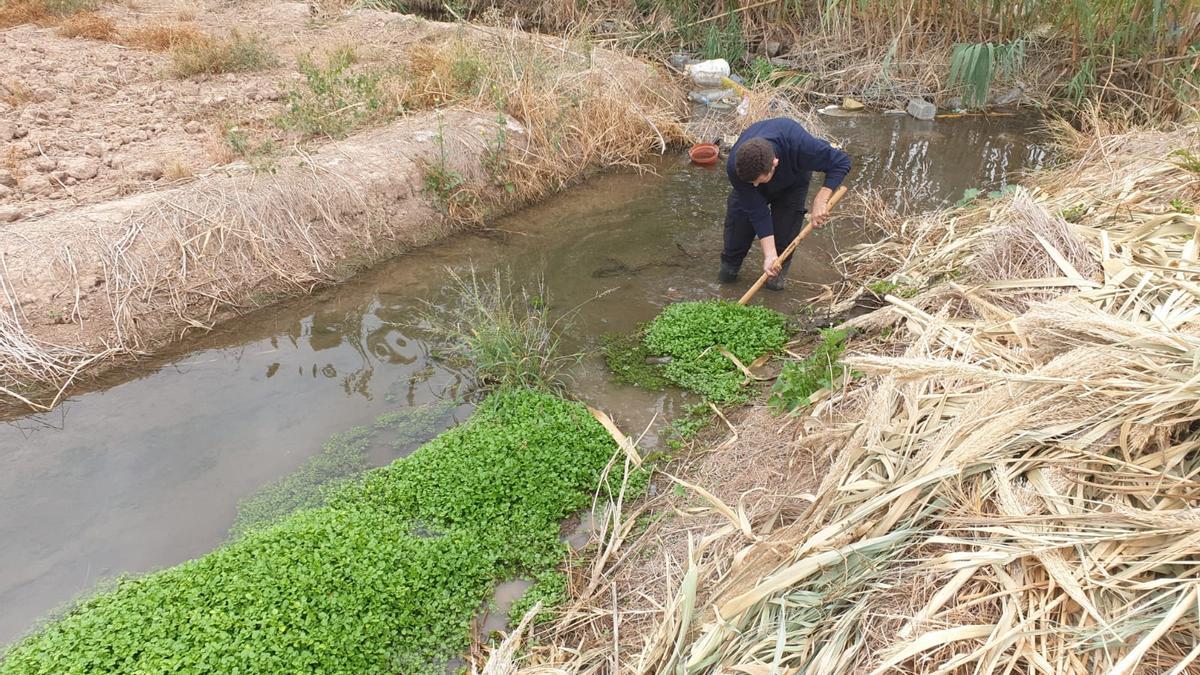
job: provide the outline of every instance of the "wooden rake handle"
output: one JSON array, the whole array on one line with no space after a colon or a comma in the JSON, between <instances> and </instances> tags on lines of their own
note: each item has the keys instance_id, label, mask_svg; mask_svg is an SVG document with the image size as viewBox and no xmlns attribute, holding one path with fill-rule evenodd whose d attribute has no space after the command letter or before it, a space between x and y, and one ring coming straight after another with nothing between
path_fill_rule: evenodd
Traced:
<instances>
[{"instance_id":1,"label":"wooden rake handle","mask_svg":"<svg viewBox=\"0 0 1200 675\"><path fill-rule=\"evenodd\" d=\"M810 219L808 223L780 255L777 262L781 267L794 251L798 244L814 229L815 223ZM746 305L750 300L762 287L770 279L765 271L743 296L738 301L738 305ZM837 189L827 203L828 211L832 210L848 191L844 184Z\"/></svg>"}]
</instances>

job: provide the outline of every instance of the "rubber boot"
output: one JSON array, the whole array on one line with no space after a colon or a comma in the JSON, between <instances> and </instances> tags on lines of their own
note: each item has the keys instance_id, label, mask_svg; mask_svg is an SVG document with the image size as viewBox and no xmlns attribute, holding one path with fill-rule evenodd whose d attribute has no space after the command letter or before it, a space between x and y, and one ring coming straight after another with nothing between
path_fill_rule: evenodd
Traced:
<instances>
[{"instance_id":1,"label":"rubber boot","mask_svg":"<svg viewBox=\"0 0 1200 675\"><path fill-rule=\"evenodd\" d=\"M718 275L718 280L720 283L727 284L736 281L739 271L739 267L726 262L722 260Z\"/></svg>"}]
</instances>

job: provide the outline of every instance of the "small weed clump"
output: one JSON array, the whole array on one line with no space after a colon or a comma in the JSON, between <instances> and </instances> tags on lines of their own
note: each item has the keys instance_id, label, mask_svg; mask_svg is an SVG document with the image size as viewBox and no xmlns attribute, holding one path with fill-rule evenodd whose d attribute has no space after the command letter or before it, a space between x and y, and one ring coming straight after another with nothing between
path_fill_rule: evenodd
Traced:
<instances>
[{"instance_id":1,"label":"small weed clump","mask_svg":"<svg viewBox=\"0 0 1200 675\"><path fill-rule=\"evenodd\" d=\"M429 304L420 314L420 321L445 345L447 356L466 359L474 364L477 379L485 386L495 388L531 388L555 391L562 391L564 368L579 360L580 354L560 355L562 323L570 317L551 318L546 288L540 283L532 293L527 288L517 288L510 275L497 270L490 282L479 278L472 267L468 276L450 273L454 286L451 304L445 310Z\"/></svg>"},{"instance_id":2,"label":"small weed clump","mask_svg":"<svg viewBox=\"0 0 1200 675\"><path fill-rule=\"evenodd\" d=\"M1069 223L1079 223L1087 212L1087 205L1080 203L1062 210L1059 214L1062 219Z\"/></svg>"},{"instance_id":3,"label":"small weed clump","mask_svg":"<svg viewBox=\"0 0 1200 675\"><path fill-rule=\"evenodd\" d=\"M74 15L95 10L99 4L99 0L7 0L0 4L0 29L27 23L31 23L43 26L57 25Z\"/></svg>"},{"instance_id":4,"label":"small weed clump","mask_svg":"<svg viewBox=\"0 0 1200 675\"><path fill-rule=\"evenodd\" d=\"M542 579L562 561L565 546L559 540L559 521L588 504L617 445L584 406L543 393L510 390L489 396L466 423L447 431L412 454L341 488L321 507L301 511L272 526L254 530L206 556L154 574L120 581L113 591L98 594L9 649L0 665L0 675L43 673L217 672L444 673L446 662L469 644L471 619L498 581L523 576ZM541 593L554 595L549 581Z\"/></svg>"},{"instance_id":5,"label":"small weed clump","mask_svg":"<svg viewBox=\"0 0 1200 675\"><path fill-rule=\"evenodd\" d=\"M438 153L435 160L425 162L424 171L424 191L433 201L438 208L452 217L460 214L463 208L469 210L472 193L466 189L466 181L462 174L450 165L445 143L444 131L439 122L439 131L435 138Z\"/></svg>"},{"instance_id":6,"label":"small weed clump","mask_svg":"<svg viewBox=\"0 0 1200 675\"><path fill-rule=\"evenodd\" d=\"M1170 153L1169 157L1177 166L1193 173L1200 174L1200 157L1186 149L1178 149Z\"/></svg>"},{"instance_id":7,"label":"small weed clump","mask_svg":"<svg viewBox=\"0 0 1200 675\"><path fill-rule=\"evenodd\" d=\"M260 70L275 66L278 61L261 40L244 36L235 31L224 38L212 38L196 43L180 45L172 50L172 57L176 76L183 78L195 76Z\"/></svg>"},{"instance_id":8,"label":"small weed clump","mask_svg":"<svg viewBox=\"0 0 1200 675\"><path fill-rule=\"evenodd\" d=\"M1175 212L1187 215L1195 215L1195 209L1182 199L1177 198L1170 201L1170 207Z\"/></svg>"},{"instance_id":9,"label":"small weed clump","mask_svg":"<svg viewBox=\"0 0 1200 675\"><path fill-rule=\"evenodd\" d=\"M276 161L278 150L275 141L269 138L262 138L256 130L234 125L222 125L220 132L220 147L215 156L223 160L223 164L238 158L245 160L256 173L274 173L278 168Z\"/></svg>"},{"instance_id":10,"label":"small weed clump","mask_svg":"<svg viewBox=\"0 0 1200 675\"><path fill-rule=\"evenodd\" d=\"M355 70L351 67L359 61L354 48L343 47L330 54L322 67L307 56L300 59L299 67L305 79L304 85L291 91L287 97L287 109L276 121L281 128L298 131L304 138L319 137L342 138L352 131L369 123L388 120L403 110L395 96L389 96L383 84L385 73L377 69Z\"/></svg>"},{"instance_id":11,"label":"small weed clump","mask_svg":"<svg viewBox=\"0 0 1200 675\"><path fill-rule=\"evenodd\" d=\"M674 450L680 449L689 440L697 436L701 430L708 426L714 417L711 408L706 404L698 404L686 407L683 416L672 421L665 431L666 443L668 447Z\"/></svg>"},{"instance_id":12,"label":"small weed clump","mask_svg":"<svg viewBox=\"0 0 1200 675\"><path fill-rule=\"evenodd\" d=\"M882 297L889 294L893 294L903 298L909 298L913 297L918 293L918 289L908 286L903 285L897 282L885 279L878 279L868 284L866 288L876 295Z\"/></svg>"},{"instance_id":13,"label":"small weed clump","mask_svg":"<svg viewBox=\"0 0 1200 675\"><path fill-rule=\"evenodd\" d=\"M192 27L157 23L145 25L122 31L122 42L127 46L157 52L164 52L184 48L197 48L212 41L210 36Z\"/></svg>"},{"instance_id":14,"label":"small weed clump","mask_svg":"<svg viewBox=\"0 0 1200 675\"><path fill-rule=\"evenodd\" d=\"M768 403L771 407L780 412L786 413L809 404L811 395L820 389L829 387L846 372L845 366L838 361L846 346L848 335L847 330L831 329L820 330L821 341L814 349L811 355L802 361L790 361L786 363L772 388Z\"/></svg>"},{"instance_id":15,"label":"small weed clump","mask_svg":"<svg viewBox=\"0 0 1200 675\"><path fill-rule=\"evenodd\" d=\"M663 373L676 385L694 392L715 403L729 403L744 400L742 385L743 375L738 368L720 349L726 350L747 366L760 356L782 348L787 339L786 319L783 315L761 306L744 306L722 301L676 303L668 307L647 326L644 344L651 354L671 356L673 360L663 366Z\"/></svg>"},{"instance_id":16,"label":"small weed clump","mask_svg":"<svg viewBox=\"0 0 1200 675\"><path fill-rule=\"evenodd\" d=\"M97 40L111 40L118 34L115 24L110 20L91 12L82 12L69 17L60 25L58 30L59 34L69 38L81 38Z\"/></svg>"}]
</instances>

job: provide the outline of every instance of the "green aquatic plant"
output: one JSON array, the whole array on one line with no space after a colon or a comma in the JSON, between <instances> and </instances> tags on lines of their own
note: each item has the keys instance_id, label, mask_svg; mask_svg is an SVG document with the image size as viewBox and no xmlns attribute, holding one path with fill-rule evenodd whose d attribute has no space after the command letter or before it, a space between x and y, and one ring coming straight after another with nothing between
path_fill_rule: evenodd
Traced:
<instances>
[{"instance_id":1,"label":"green aquatic plant","mask_svg":"<svg viewBox=\"0 0 1200 675\"><path fill-rule=\"evenodd\" d=\"M657 355L670 356L672 360L663 366L663 373L676 385L694 392L715 403L729 403L744 400L742 381L744 376L737 366L722 350L726 351L747 366L760 356L781 349L787 340L786 319L783 315L761 306L744 306L722 301L679 302L669 306L647 326L644 342L648 352Z\"/></svg>"},{"instance_id":2,"label":"green aquatic plant","mask_svg":"<svg viewBox=\"0 0 1200 675\"><path fill-rule=\"evenodd\" d=\"M464 358L474 365L476 377L483 386L494 388L534 388L561 392L565 387L564 370L582 357L579 353L565 354L561 352L561 334L573 316L571 311L557 318L552 315L547 290L540 279L531 288L518 285L508 271L496 270L490 278L481 277L472 266L465 275L449 270L452 285L450 300L444 308L428 303L418 316L424 325L443 345L447 356Z\"/></svg>"},{"instance_id":3,"label":"green aquatic plant","mask_svg":"<svg viewBox=\"0 0 1200 675\"><path fill-rule=\"evenodd\" d=\"M372 431L365 427L356 427L351 430L333 435L323 446L321 452L307 460L301 468L260 488L254 495L240 502L230 533L231 538L237 539L256 529L272 524L297 511L322 506L330 494L346 482L360 476L368 469L367 452Z\"/></svg>"},{"instance_id":4,"label":"green aquatic plant","mask_svg":"<svg viewBox=\"0 0 1200 675\"><path fill-rule=\"evenodd\" d=\"M830 387L846 373L846 367L838 361L846 347L846 343L849 333L843 329L824 329L820 331L821 340L807 359L787 361L772 388L768 404L777 411L785 413L809 405L811 395L821 389Z\"/></svg>"},{"instance_id":5,"label":"green aquatic plant","mask_svg":"<svg viewBox=\"0 0 1200 675\"><path fill-rule=\"evenodd\" d=\"M664 430L667 446L673 449L679 449L689 440L695 437L712 422L714 415L708 404L698 404L685 407L684 415L672 421Z\"/></svg>"},{"instance_id":6,"label":"green aquatic plant","mask_svg":"<svg viewBox=\"0 0 1200 675\"><path fill-rule=\"evenodd\" d=\"M400 409L382 414L376 420L374 426L376 430L386 431L390 438L388 440L393 449L399 450L405 447L431 439L445 422L447 417L460 403L455 400L443 400Z\"/></svg>"},{"instance_id":7,"label":"green aquatic plant","mask_svg":"<svg viewBox=\"0 0 1200 675\"><path fill-rule=\"evenodd\" d=\"M535 577L533 585L519 598L511 606L507 617L510 624L514 625L518 624L527 612L539 602L543 603L542 607L533 619L534 623L546 623L554 617L553 609L563 606L567 599L567 575L560 569L549 569Z\"/></svg>"},{"instance_id":8,"label":"green aquatic plant","mask_svg":"<svg viewBox=\"0 0 1200 675\"><path fill-rule=\"evenodd\" d=\"M559 521L588 506L617 444L583 406L543 392L501 391L486 399L467 422L443 433L411 454L338 489L322 507L300 511L270 526L257 529L199 559L142 577L121 579L113 590L95 595L11 647L0 664L0 674L179 672L359 673L376 672L437 673L469 643L471 619L498 581L522 576L541 578L560 564L565 550L559 539ZM620 481L620 463L610 480Z\"/></svg>"},{"instance_id":9,"label":"green aquatic plant","mask_svg":"<svg viewBox=\"0 0 1200 675\"><path fill-rule=\"evenodd\" d=\"M606 364L618 381L649 390L662 390L670 386L671 382L664 373L661 364L652 363L653 356L644 343L642 329L630 334L620 333L610 333L601 336L602 353Z\"/></svg>"}]
</instances>

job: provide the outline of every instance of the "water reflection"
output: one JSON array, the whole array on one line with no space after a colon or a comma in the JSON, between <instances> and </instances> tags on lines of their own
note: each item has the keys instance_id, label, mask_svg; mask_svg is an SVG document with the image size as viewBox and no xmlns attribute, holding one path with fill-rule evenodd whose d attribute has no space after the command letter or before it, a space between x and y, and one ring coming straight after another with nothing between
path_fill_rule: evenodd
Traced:
<instances>
[{"instance_id":1,"label":"water reflection","mask_svg":"<svg viewBox=\"0 0 1200 675\"><path fill-rule=\"evenodd\" d=\"M865 185L880 188L887 202L897 209L916 202L923 208L954 203L968 188L999 189L1019 179L1019 172L1041 168L1047 159L1045 148L1034 141L1029 129L1035 124L1033 120L1009 117L972 117L930 122L916 120L906 116L877 116L821 118L832 134L844 140L848 152L854 157L856 166L851 178L856 188Z\"/></svg>"}]
</instances>

